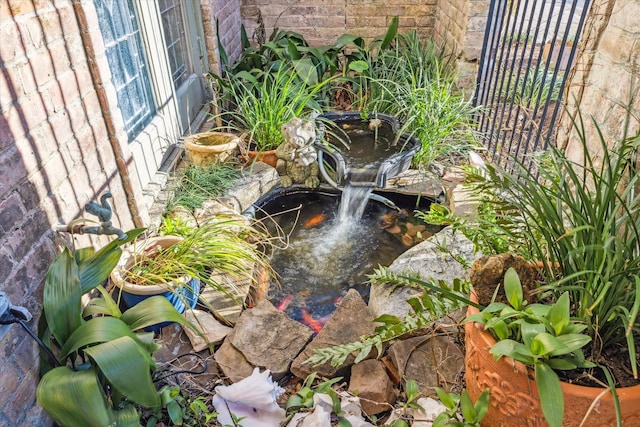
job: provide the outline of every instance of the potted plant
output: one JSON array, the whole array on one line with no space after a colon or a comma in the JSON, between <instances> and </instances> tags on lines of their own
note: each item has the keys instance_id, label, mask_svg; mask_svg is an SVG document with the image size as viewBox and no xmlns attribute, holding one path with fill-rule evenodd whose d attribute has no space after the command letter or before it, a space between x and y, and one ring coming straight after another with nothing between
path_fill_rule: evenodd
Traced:
<instances>
[{"instance_id":1,"label":"potted plant","mask_svg":"<svg viewBox=\"0 0 640 427\"><path fill-rule=\"evenodd\" d=\"M237 279L255 282L254 268L261 268L270 271L268 260L258 245L268 245L268 236L260 230L252 226L242 216L217 215L194 227L182 227L180 236L161 236L146 240L135 242L110 276L115 284L125 292L125 302L130 301L132 305L153 294L166 294L181 312L188 306L193 307L196 302L200 286L209 286L222 292L237 300L241 296L237 289L231 288L229 284L216 282L217 273L228 274ZM245 301L237 301L241 304Z\"/></svg>"},{"instance_id":2,"label":"potted plant","mask_svg":"<svg viewBox=\"0 0 640 427\"><path fill-rule=\"evenodd\" d=\"M517 163L513 173L488 164L486 170L470 173L467 180L499 220L491 222L491 230L509 243L510 250L533 262L538 261L541 284L532 296L537 299L529 302L554 307L562 304L562 315L546 315L537 311L538 321L522 320L513 325L504 317L503 309L511 313L509 320L518 319L516 313L523 311L521 298L511 295L510 305L484 311L471 317L471 321L481 321L492 333L496 344L485 343L480 346L502 359L534 380L527 385L538 389L543 416L551 426L578 425L584 417L589 425L604 425L613 422L609 411L615 411L619 421L629 415L635 422L640 421L638 405L620 402L623 397L630 396L638 402L640 389L637 372L640 337L640 217L640 195L636 191L640 178L633 164L640 142L639 136L625 137L612 147L608 146L596 123L595 128L598 133L597 150L602 158L597 160L591 153L594 143L587 141L584 124L580 116L575 124L583 150L582 163L575 163L558 149L553 149L537 163L534 170ZM549 322L556 332L564 325L572 325L573 332L590 339L577 347L570 346L570 361L547 361L545 356L562 356L558 342L538 334L549 333ZM562 403L570 382L575 382L579 373L594 379L588 405ZM501 410L499 400L494 399L486 419L492 419ZM623 364L631 375L628 383L620 383L623 371L616 369ZM500 390L492 383L492 395L514 395L519 392ZM480 217L475 225L467 222L464 227L483 229L488 224ZM527 416L517 415L517 423L525 423ZM540 414L530 410L532 419L541 418ZM475 375L481 370L467 367ZM565 373L561 382L557 370ZM478 380L470 377L467 382L473 384ZM497 382L513 384L510 379ZM467 330L479 329L469 324ZM515 337L505 333L515 331Z\"/></svg>"},{"instance_id":3,"label":"potted plant","mask_svg":"<svg viewBox=\"0 0 640 427\"><path fill-rule=\"evenodd\" d=\"M115 240L98 251L88 248L72 251L66 248L50 266L45 281L40 337L49 349L50 360L43 357L42 368L43 375L37 389L37 401L60 426L114 425L119 426L140 425L140 418L135 405L157 409L162 406L161 396L153 382L152 375L156 367L151 355L159 347L153 341L153 333L139 332L147 326L166 321L188 324L164 298L156 297L122 313L116 303L101 285L108 277L121 255L120 245L136 237L143 229L129 231L125 240ZM94 298L83 308L82 297L92 290L98 290L102 298Z\"/></svg>"},{"instance_id":4,"label":"potted plant","mask_svg":"<svg viewBox=\"0 0 640 427\"><path fill-rule=\"evenodd\" d=\"M332 80L328 79L316 84L308 85L302 81L296 72L282 66L274 70L256 70L252 73L244 71L237 74L228 74L224 79L224 89L231 105L229 110L220 112L216 118L221 119L222 126L213 129L217 131L229 131L244 135L240 144L241 154L248 156L249 160L255 160L258 152L265 156L269 151L275 161L275 149L284 141L280 127L294 117L300 117L314 112L321 113L322 108L315 98L319 91Z\"/></svg>"}]
</instances>

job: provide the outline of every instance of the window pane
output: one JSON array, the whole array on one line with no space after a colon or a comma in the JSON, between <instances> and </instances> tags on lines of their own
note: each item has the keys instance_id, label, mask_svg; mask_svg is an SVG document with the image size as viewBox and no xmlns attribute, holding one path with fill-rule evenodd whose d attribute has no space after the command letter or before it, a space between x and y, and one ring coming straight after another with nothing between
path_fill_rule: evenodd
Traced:
<instances>
[{"instance_id":1,"label":"window pane","mask_svg":"<svg viewBox=\"0 0 640 427\"><path fill-rule=\"evenodd\" d=\"M141 36L132 0L95 0L100 29L104 39L106 55L112 76L112 81L117 93L118 105L122 112L126 131L131 141L149 123L155 112L155 108L152 97L152 90L144 54Z\"/></svg>"},{"instance_id":2,"label":"window pane","mask_svg":"<svg viewBox=\"0 0 640 427\"><path fill-rule=\"evenodd\" d=\"M181 7L180 0L160 0L159 2L163 25L167 52L168 53L174 87L176 89L182 84L188 75L187 64L187 59L188 55L186 43L186 39Z\"/></svg>"}]
</instances>

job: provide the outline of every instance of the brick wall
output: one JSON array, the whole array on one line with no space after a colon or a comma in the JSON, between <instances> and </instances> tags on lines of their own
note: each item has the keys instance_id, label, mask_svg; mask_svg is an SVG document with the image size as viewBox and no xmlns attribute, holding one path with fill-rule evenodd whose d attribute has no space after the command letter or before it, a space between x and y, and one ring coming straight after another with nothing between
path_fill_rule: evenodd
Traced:
<instances>
[{"instance_id":1,"label":"brick wall","mask_svg":"<svg viewBox=\"0 0 640 427\"><path fill-rule=\"evenodd\" d=\"M51 228L58 223L66 223L82 215L83 205L108 189L113 193L115 202L114 224L126 229L132 227L133 223L98 95L95 89L78 23L71 0L0 0L0 160L0 290L6 292L13 304L24 306L35 316L30 325L35 331L41 309L43 277L58 248ZM28 426L51 425L46 416L35 402L35 392L38 381L38 347L19 326L13 324L0 343L0 426ZM106 239L91 239L83 237L77 240L80 246L105 243ZM90 31L99 35L95 13L88 15ZM90 4L83 0L75 2Z\"/></svg>"},{"instance_id":2,"label":"brick wall","mask_svg":"<svg viewBox=\"0 0 640 427\"><path fill-rule=\"evenodd\" d=\"M472 0L439 0L434 29L434 38L439 44L444 44L451 53L457 58L458 78L458 87L466 89L473 89L476 83L477 67L481 54L490 1Z\"/></svg>"},{"instance_id":3,"label":"brick wall","mask_svg":"<svg viewBox=\"0 0 640 427\"><path fill-rule=\"evenodd\" d=\"M570 86L566 98L569 105L568 110L572 116L576 116L577 104L585 121L587 140L593 142L593 153L599 152L597 130L589 118L593 117L597 122L606 140L611 144L619 140L623 134L627 117L627 109L631 109L632 115L627 136L636 135L640 132L640 27L636 18L640 15L640 0L618 0L612 1L594 0L583 33L576 62L570 77ZM569 116L564 116L557 143L561 147L565 147L569 156L577 161L582 158L582 150Z\"/></svg>"},{"instance_id":4,"label":"brick wall","mask_svg":"<svg viewBox=\"0 0 640 427\"><path fill-rule=\"evenodd\" d=\"M230 63L233 63L239 56L241 52L240 27L241 27L240 0L202 0L201 6L205 36L205 42L207 49L210 68L219 72L220 63L216 29L216 22L217 20L220 36L220 41L228 56Z\"/></svg>"},{"instance_id":5,"label":"brick wall","mask_svg":"<svg viewBox=\"0 0 640 427\"><path fill-rule=\"evenodd\" d=\"M393 17L399 16L400 32L415 28L422 36L431 35L435 19L437 0L304 0L293 2L286 0L269 1L265 0L242 0L242 18L250 38L257 27L258 10L261 12L267 39L275 26L284 30L300 32L311 45L333 44L338 37L345 33L363 36L368 42L374 37L385 33Z\"/></svg>"}]
</instances>

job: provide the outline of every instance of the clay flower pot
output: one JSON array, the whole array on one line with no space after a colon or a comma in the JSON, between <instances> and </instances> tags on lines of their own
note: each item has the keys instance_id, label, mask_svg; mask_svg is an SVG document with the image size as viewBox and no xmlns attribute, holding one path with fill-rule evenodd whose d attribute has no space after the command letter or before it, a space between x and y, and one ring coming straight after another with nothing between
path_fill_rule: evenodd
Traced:
<instances>
[{"instance_id":1,"label":"clay flower pot","mask_svg":"<svg viewBox=\"0 0 640 427\"><path fill-rule=\"evenodd\" d=\"M232 133L220 132L206 132L188 136L184 141L184 145L192 162L197 165L202 166L212 164L221 163L232 157L237 149L240 138L236 135Z\"/></svg>"},{"instance_id":2,"label":"clay flower pot","mask_svg":"<svg viewBox=\"0 0 640 427\"><path fill-rule=\"evenodd\" d=\"M508 357L503 357L496 362L489 350L497 341L478 323L468 322L465 326L465 337L466 351L465 362L466 368L465 377L467 390L472 400L476 400L484 389L490 388L490 407L482 423L483 426L547 426L540 405L537 389L532 370L525 365ZM563 422L564 427L580 426L591 405L594 405L583 426L612 426L616 424L616 415L611 393L602 388L579 386L562 382L565 410ZM616 389L620 402L624 425L640 425L640 385ZM477 313L478 309L469 306L467 316ZM473 293L470 300L478 302Z\"/></svg>"},{"instance_id":3,"label":"clay flower pot","mask_svg":"<svg viewBox=\"0 0 640 427\"><path fill-rule=\"evenodd\" d=\"M257 161L260 161L265 163L272 167L276 167L277 161L276 150L254 151L247 151L246 154L248 161L251 164Z\"/></svg>"}]
</instances>

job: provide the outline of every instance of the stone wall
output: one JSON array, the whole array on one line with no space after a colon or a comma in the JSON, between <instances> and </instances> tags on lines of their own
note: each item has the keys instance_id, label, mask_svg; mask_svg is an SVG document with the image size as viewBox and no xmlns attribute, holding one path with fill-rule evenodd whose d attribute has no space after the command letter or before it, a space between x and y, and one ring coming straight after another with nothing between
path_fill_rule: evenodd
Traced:
<instances>
[{"instance_id":1,"label":"stone wall","mask_svg":"<svg viewBox=\"0 0 640 427\"><path fill-rule=\"evenodd\" d=\"M26 307L34 316L29 325L35 332L41 310L43 278L58 249L51 228L58 223L66 223L82 215L84 204L108 189L114 194L115 208L114 223L125 228L134 226L118 167L101 106L101 98L108 94L97 91L81 36L81 25L97 28L96 15L87 14L87 22L79 23L71 0L44 1L2 0L0 7L0 163L0 290L6 293L13 304ZM35 401L39 364L38 347L19 325L11 325L0 342L0 426L28 426L51 425ZM103 56L95 58L94 66L107 67ZM93 241L83 237L77 244L85 246Z\"/></svg>"},{"instance_id":2,"label":"stone wall","mask_svg":"<svg viewBox=\"0 0 640 427\"><path fill-rule=\"evenodd\" d=\"M582 149L578 135L572 125L570 117L577 117L578 106L586 125L586 136L593 153L600 151L597 132L591 117L598 123L606 141L611 145L620 140L628 125L627 136L637 135L640 131L640 29L637 18L640 14L640 0L594 0L582 37L576 62L570 77L570 85L566 97L570 114L563 117L557 142L559 146L566 149L569 157L579 161L582 157Z\"/></svg>"},{"instance_id":3,"label":"stone wall","mask_svg":"<svg viewBox=\"0 0 640 427\"><path fill-rule=\"evenodd\" d=\"M363 36L368 42L374 37L385 33L394 16L399 16L400 31L415 29L423 36L431 35L434 25L438 0L322 0L302 0L295 2L288 0L241 0L242 18L250 38L253 36L258 25L259 12L263 20L267 40L274 27L301 33L311 45L333 44L339 36L346 33Z\"/></svg>"}]
</instances>

